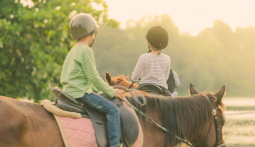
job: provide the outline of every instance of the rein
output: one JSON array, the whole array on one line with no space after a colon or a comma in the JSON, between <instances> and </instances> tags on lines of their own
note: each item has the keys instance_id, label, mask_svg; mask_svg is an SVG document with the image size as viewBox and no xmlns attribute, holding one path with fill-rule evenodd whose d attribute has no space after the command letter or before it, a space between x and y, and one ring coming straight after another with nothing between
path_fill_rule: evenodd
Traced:
<instances>
[{"instance_id":1,"label":"rein","mask_svg":"<svg viewBox=\"0 0 255 147\"><path fill-rule=\"evenodd\" d=\"M121 86L117 86L119 85L115 86L112 87L116 88L121 88L125 89L125 91L130 93L137 103L141 106L147 105L146 104L146 100L143 94L139 91L135 89L129 89L125 87ZM143 102L142 104L139 100L131 91L135 91L140 94L143 100ZM126 98L125 101L125 102L129 103L131 105L129 102L129 100L128 102ZM132 106L134 107L133 104Z\"/></svg>"},{"instance_id":2,"label":"rein","mask_svg":"<svg viewBox=\"0 0 255 147\"><path fill-rule=\"evenodd\" d=\"M132 86L134 82L133 81L130 87L129 85L129 89L125 87L117 85L118 86L112 86L118 88L123 88L125 91L130 93L137 103L141 106L147 105L146 104L146 100L143 94L137 90L135 89L130 89ZM214 109L214 107L208 96L205 95L209 102L212 108L212 113L214 117L216 132L216 147L223 147L225 146L225 142L222 144L220 144L219 133L219 126L218 117L216 116L218 107L218 104ZM126 99L124 101L136 111L141 115L151 121L160 128L164 131L168 133L169 133L169 130L160 125L148 116L133 105ZM175 134L176 139L177 139L181 142L182 142L191 147L194 147L198 145L200 145L206 141L208 137L210 131L211 129L212 123L211 121L210 127L209 129L206 137L202 143L190 143L186 141L182 138L176 135ZM141 103L137 97L131 92L134 91L141 95L142 99L143 99L143 103ZM196 145L194 146L192 145Z\"/></svg>"},{"instance_id":3,"label":"rein","mask_svg":"<svg viewBox=\"0 0 255 147\"><path fill-rule=\"evenodd\" d=\"M136 84L138 82L142 79L141 78L140 76L139 79L136 81L132 81L132 82L128 89L132 90L131 89L131 88L135 82ZM127 89L126 86L125 89Z\"/></svg>"}]
</instances>

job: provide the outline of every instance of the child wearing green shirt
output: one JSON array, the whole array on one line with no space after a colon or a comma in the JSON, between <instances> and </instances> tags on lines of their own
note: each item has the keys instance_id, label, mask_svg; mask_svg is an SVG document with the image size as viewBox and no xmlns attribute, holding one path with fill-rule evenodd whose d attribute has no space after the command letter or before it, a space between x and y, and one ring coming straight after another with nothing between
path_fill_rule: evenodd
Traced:
<instances>
[{"instance_id":1,"label":"child wearing green shirt","mask_svg":"<svg viewBox=\"0 0 255 147\"><path fill-rule=\"evenodd\" d=\"M90 47L91 47L94 41L98 26L94 18L88 14L82 13L75 16L71 21L69 27L72 39L76 39L78 41L73 48L69 52L64 62L62 69L61 79L61 83L63 86L63 91L79 101L83 103L87 106L95 109L106 114L107 119L108 135L109 143L110 147L116 147L120 146L121 135L119 109L113 104L107 100L93 92L99 93L98 92L102 91L111 97L117 97L122 100L124 100L124 90L114 89L106 84L99 75L97 69L96 71L96 66L93 51Z\"/></svg>"}]
</instances>

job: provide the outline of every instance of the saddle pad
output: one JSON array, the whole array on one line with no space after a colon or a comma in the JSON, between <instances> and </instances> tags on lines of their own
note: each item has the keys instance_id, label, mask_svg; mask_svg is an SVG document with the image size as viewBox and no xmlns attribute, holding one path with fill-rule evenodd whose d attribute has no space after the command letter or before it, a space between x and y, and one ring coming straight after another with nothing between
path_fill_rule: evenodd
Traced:
<instances>
[{"instance_id":1,"label":"saddle pad","mask_svg":"<svg viewBox=\"0 0 255 147\"><path fill-rule=\"evenodd\" d=\"M91 119L85 118L76 118L65 117L54 115L55 118L59 127L63 140L65 144L65 147L99 147L98 143L97 142L94 128ZM139 124L139 132L138 137L136 141L132 146L133 147L142 147L143 143L143 134L142 129L140 123ZM128 104L124 103L125 106L133 113L137 120L139 122L138 118L133 108L131 108Z\"/></svg>"},{"instance_id":2,"label":"saddle pad","mask_svg":"<svg viewBox=\"0 0 255 147\"><path fill-rule=\"evenodd\" d=\"M65 144L65 147L99 147L97 143L97 142L93 125L91 119L85 118L78 118L76 119L67 117L63 117L54 115L55 118L58 124L63 139Z\"/></svg>"}]
</instances>

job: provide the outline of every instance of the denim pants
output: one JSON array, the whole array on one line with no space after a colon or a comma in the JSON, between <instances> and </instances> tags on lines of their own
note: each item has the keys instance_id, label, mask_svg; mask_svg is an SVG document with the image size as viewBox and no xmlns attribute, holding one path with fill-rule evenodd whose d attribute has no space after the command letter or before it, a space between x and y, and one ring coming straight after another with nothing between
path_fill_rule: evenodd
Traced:
<instances>
[{"instance_id":1,"label":"denim pants","mask_svg":"<svg viewBox=\"0 0 255 147\"><path fill-rule=\"evenodd\" d=\"M119 147L120 145L121 136L120 115L119 109L113 104L109 101L98 95L94 93L89 94L85 93L83 97L78 99L77 100L83 103L87 106L91 108L95 109L105 114L106 114L107 122L108 134L108 138L110 147Z\"/></svg>"}]
</instances>

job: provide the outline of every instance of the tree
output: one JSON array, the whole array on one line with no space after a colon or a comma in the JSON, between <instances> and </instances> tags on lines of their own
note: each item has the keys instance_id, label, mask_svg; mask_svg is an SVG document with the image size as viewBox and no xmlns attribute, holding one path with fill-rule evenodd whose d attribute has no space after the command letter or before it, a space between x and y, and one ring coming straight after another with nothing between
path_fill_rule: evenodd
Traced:
<instances>
[{"instance_id":1,"label":"tree","mask_svg":"<svg viewBox=\"0 0 255 147\"><path fill-rule=\"evenodd\" d=\"M70 38L68 31L68 26L71 19L74 15L83 12L91 14L96 20L103 22L112 27L117 27L119 23L116 20L108 19L107 12L108 8L105 2L101 0L97 0L93 1L89 0L56 0L52 1L40 0L35 0L27 5L21 4L19 0L0 0L0 30L1 34L0 39L0 95L4 95L15 98L22 97L32 98L36 101L47 98L51 99L52 98L50 90L52 86L61 86L59 82L60 81L61 67L66 55L71 47L74 43ZM97 4L102 6L103 10L97 10L92 7Z\"/></svg>"}]
</instances>

